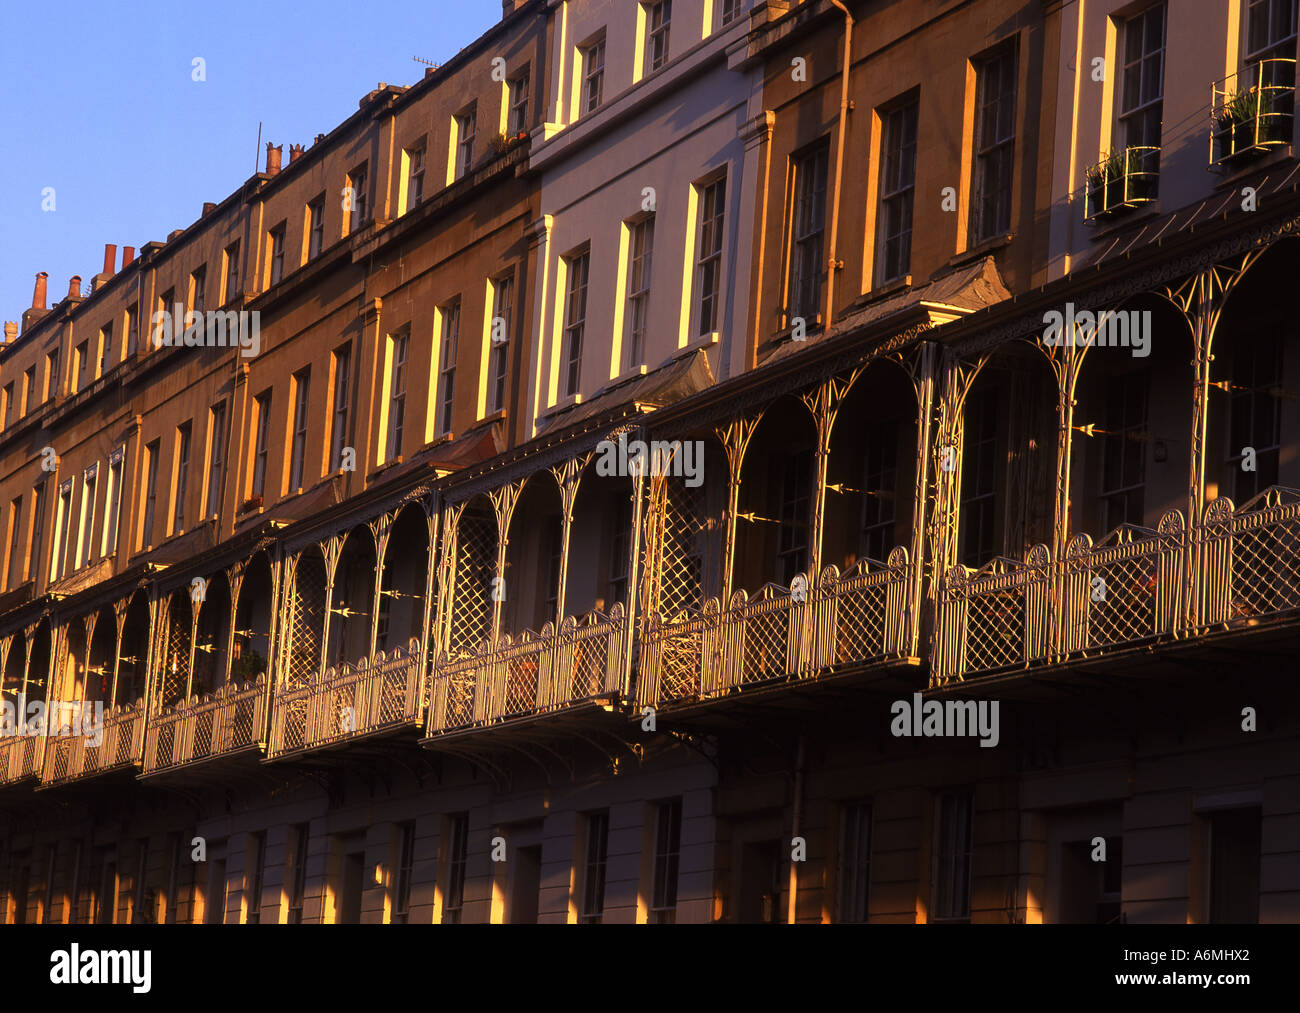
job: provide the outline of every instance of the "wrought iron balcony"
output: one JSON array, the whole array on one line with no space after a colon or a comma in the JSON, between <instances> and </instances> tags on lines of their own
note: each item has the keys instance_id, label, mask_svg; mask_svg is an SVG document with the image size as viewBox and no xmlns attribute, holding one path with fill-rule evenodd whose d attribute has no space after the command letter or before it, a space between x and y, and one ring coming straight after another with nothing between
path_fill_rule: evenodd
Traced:
<instances>
[{"instance_id":1,"label":"wrought iron balcony","mask_svg":"<svg viewBox=\"0 0 1300 1013\"><path fill-rule=\"evenodd\" d=\"M45 735L9 734L0 737L0 784L13 784L29 779L39 778L45 758L46 739Z\"/></svg>"},{"instance_id":2,"label":"wrought iron balcony","mask_svg":"<svg viewBox=\"0 0 1300 1013\"><path fill-rule=\"evenodd\" d=\"M1206 509L1198 537L1202 565L1199 622L1206 626L1251 626L1268 617L1276 617L1300 608L1300 490L1274 485L1238 508L1226 496L1210 502Z\"/></svg>"},{"instance_id":3,"label":"wrought iron balcony","mask_svg":"<svg viewBox=\"0 0 1300 1013\"><path fill-rule=\"evenodd\" d=\"M331 745L418 723L420 683L420 642L412 638L407 647L377 653L373 660L364 659L355 665L345 664L327 669L321 679L279 688L274 695L268 759Z\"/></svg>"},{"instance_id":4,"label":"wrought iron balcony","mask_svg":"<svg viewBox=\"0 0 1300 1013\"><path fill-rule=\"evenodd\" d=\"M458 658L439 657L435 663L428 696L427 728L431 736L557 711L624 694L624 658L627 630L622 604L615 604L608 615L593 611L581 617L566 617L557 629L548 622L540 633L524 632L514 637L506 634L495 643L485 643L479 650Z\"/></svg>"},{"instance_id":5,"label":"wrought iron balcony","mask_svg":"<svg viewBox=\"0 0 1300 1013\"><path fill-rule=\"evenodd\" d=\"M1052 645L1057 652L1067 654L1132 643L1175 632L1184 612L1185 579L1188 542L1184 517L1178 510L1164 515L1157 529L1122 524L1095 546L1087 533L1076 536L1069 544L1059 574L1062 626Z\"/></svg>"},{"instance_id":6,"label":"wrought iron balcony","mask_svg":"<svg viewBox=\"0 0 1300 1013\"><path fill-rule=\"evenodd\" d=\"M1161 148L1149 146L1130 146L1114 154L1085 170L1085 224L1095 224L1119 213L1154 201L1157 197Z\"/></svg>"},{"instance_id":7,"label":"wrought iron balcony","mask_svg":"<svg viewBox=\"0 0 1300 1013\"><path fill-rule=\"evenodd\" d=\"M48 736L41 778L42 787L71 782L116 770L138 766L142 758L145 722L145 709L143 703L115 708L103 715L102 740L94 746L84 731L73 734L52 734Z\"/></svg>"},{"instance_id":8,"label":"wrought iron balcony","mask_svg":"<svg viewBox=\"0 0 1300 1013\"><path fill-rule=\"evenodd\" d=\"M815 587L809 588L805 577L794 590L768 583L751 598L744 590L733 593L729 607L722 609L717 598L707 600L700 612L684 612L667 620L651 614L641 647L637 694L638 707L720 696L732 690L790 679L812 679L831 671L899 658L905 649L907 591L913 572L905 548L894 549L887 564L864 559L842 575L835 566L826 567Z\"/></svg>"},{"instance_id":9,"label":"wrought iron balcony","mask_svg":"<svg viewBox=\"0 0 1300 1013\"><path fill-rule=\"evenodd\" d=\"M164 708L149 718L144 761L144 774L149 775L261 745L259 738L263 733L267 695L265 675L244 685L228 684L212 694Z\"/></svg>"},{"instance_id":10,"label":"wrought iron balcony","mask_svg":"<svg viewBox=\"0 0 1300 1013\"><path fill-rule=\"evenodd\" d=\"M1034 546L1022 562L999 557L975 572L963 566L952 567L941 589L933 673L936 684L1054 661L1061 661L1164 638L1182 637L1256 625L1300 610L1300 490L1272 486L1238 509L1226 496L1208 503L1200 524L1189 529L1180 511L1167 512L1156 530L1124 524L1095 546L1087 534L1073 537L1062 560L1053 560L1047 546Z\"/></svg>"},{"instance_id":11,"label":"wrought iron balcony","mask_svg":"<svg viewBox=\"0 0 1300 1013\"><path fill-rule=\"evenodd\" d=\"M1232 166L1238 161L1292 143L1295 107L1296 60L1287 58L1273 58L1260 61L1212 85L1211 118L1211 167L1223 169Z\"/></svg>"}]
</instances>

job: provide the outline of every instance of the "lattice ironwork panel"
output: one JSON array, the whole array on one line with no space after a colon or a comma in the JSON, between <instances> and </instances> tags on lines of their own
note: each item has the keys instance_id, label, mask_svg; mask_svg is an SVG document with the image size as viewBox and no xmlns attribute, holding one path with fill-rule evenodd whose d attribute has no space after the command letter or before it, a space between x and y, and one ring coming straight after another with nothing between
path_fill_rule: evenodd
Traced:
<instances>
[{"instance_id":1,"label":"lattice ironwork panel","mask_svg":"<svg viewBox=\"0 0 1300 1013\"><path fill-rule=\"evenodd\" d=\"M277 702L283 713L283 741L280 751L290 751L303 748L305 738L307 714L309 699L300 693L288 700Z\"/></svg>"},{"instance_id":2,"label":"lattice ironwork panel","mask_svg":"<svg viewBox=\"0 0 1300 1013\"><path fill-rule=\"evenodd\" d=\"M851 664L878 657L884 653L884 642L888 584L878 583L863 586L859 580L857 587L851 585L839 595L836 621L834 662L838 664Z\"/></svg>"},{"instance_id":3,"label":"lattice ironwork panel","mask_svg":"<svg viewBox=\"0 0 1300 1013\"><path fill-rule=\"evenodd\" d=\"M540 651L533 651L520 656L508 658L505 664L507 678L504 711L505 716L516 715L531 712L537 705L541 655Z\"/></svg>"},{"instance_id":4,"label":"lattice ironwork panel","mask_svg":"<svg viewBox=\"0 0 1300 1013\"><path fill-rule=\"evenodd\" d=\"M138 715L132 720L122 722L118 728L118 736L116 744L116 754L113 761L116 765L123 765L132 762L136 730L140 720Z\"/></svg>"},{"instance_id":5,"label":"lattice ironwork panel","mask_svg":"<svg viewBox=\"0 0 1300 1013\"><path fill-rule=\"evenodd\" d=\"M477 650L490 635L492 616L492 579L495 575L497 527L493 518L482 512L467 511L460 518L457 534L455 585L450 629L449 648L452 654Z\"/></svg>"},{"instance_id":6,"label":"lattice ironwork panel","mask_svg":"<svg viewBox=\"0 0 1300 1013\"><path fill-rule=\"evenodd\" d=\"M401 722L405 719L408 682L406 670L387 674L382 677L379 687L380 697L378 705L378 722L384 725Z\"/></svg>"},{"instance_id":7,"label":"lattice ironwork panel","mask_svg":"<svg viewBox=\"0 0 1300 1013\"><path fill-rule=\"evenodd\" d=\"M166 643L162 674L161 705L169 706L184 699L189 677L192 614L189 603L178 599L171 602L168 614Z\"/></svg>"},{"instance_id":8,"label":"lattice ironwork panel","mask_svg":"<svg viewBox=\"0 0 1300 1013\"><path fill-rule=\"evenodd\" d=\"M699 693L701 684L705 635L701 621L697 620L685 628L664 633L661 648L659 685L659 699L666 700L694 697Z\"/></svg>"},{"instance_id":9,"label":"lattice ironwork panel","mask_svg":"<svg viewBox=\"0 0 1300 1013\"><path fill-rule=\"evenodd\" d=\"M325 614L326 573L323 560L314 552L303 555L296 568L291 604L290 629L286 670L288 686L306 685L316 676L320 662Z\"/></svg>"},{"instance_id":10,"label":"lattice ironwork panel","mask_svg":"<svg viewBox=\"0 0 1300 1013\"><path fill-rule=\"evenodd\" d=\"M656 610L668 623L685 610L698 611L702 603L702 563L704 551L703 538L705 498L703 486L691 487L680 480L668 480L666 496Z\"/></svg>"},{"instance_id":11,"label":"lattice ironwork panel","mask_svg":"<svg viewBox=\"0 0 1300 1013\"><path fill-rule=\"evenodd\" d=\"M178 722L170 720L157 727L157 736L155 761L156 767L165 767L173 763L173 757L175 738Z\"/></svg>"},{"instance_id":12,"label":"lattice ironwork panel","mask_svg":"<svg viewBox=\"0 0 1300 1013\"><path fill-rule=\"evenodd\" d=\"M467 671L452 673L447 676L447 690L446 727L451 728L463 727L473 723L474 711L475 689L478 673L486 669L471 669Z\"/></svg>"},{"instance_id":13,"label":"lattice ironwork panel","mask_svg":"<svg viewBox=\"0 0 1300 1013\"><path fill-rule=\"evenodd\" d=\"M1291 510L1291 516L1273 523L1262 523L1274 519L1264 515L1247 515L1236 522L1237 529L1232 545L1231 578L1231 619L1254 617L1300 607L1300 521Z\"/></svg>"},{"instance_id":14,"label":"lattice ironwork panel","mask_svg":"<svg viewBox=\"0 0 1300 1013\"><path fill-rule=\"evenodd\" d=\"M744 624L743 668L739 676L741 682L756 682L784 677L788 671L788 643L790 614L788 601L772 600L755 602L746 609L749 613Z\"/></svg>"},{"instance_id":15,"label":"lattice ironwork panel","mask_svg":"<svg viewBox=\"0 0 1300 1013\"><path fill-rule=\"evenodd\" d=\"M608 635L596 638L588 637L576 639L572 649L572 678L569 696L569 700L579 700L598 695L603 692L607 665L609 660L609 639Z\"/></svg>"},{"instance_id":16,"label":"lattice ironwork panel","mask_svg":"<svg viewBox=\"0 0 1300 1013\"><path fill-rule=\"evenodd\" d=\"M251 745L254 740L254 718L256 706L256 700L249 698L243 698L236 701L234 708L231 727L229 748L238 748Z\"/></svg>"},{"instance_id":17,"label":"lattice ironwork panel","mask_svg":"<svg viewBox=\"0 0 1300 1013\"><path fill-rule=\"evenodd\" d=\"M1019 663L1023 659L1025 638L1025 590L1021 585L998 590L971 593L967 615L967 668L972 671L995 669Z\"/></svg>"},{"instance_id":18,"label":"lattice ironwork panel","mask_svg":"<svg viewBox=\"0 0 1300 1013\"><path fill-rule=\"evenodd\" d=\"M191 756L196 757L210 756L213 750L214 710L209 707L195 715Z\"/></svg>"},{"instance_id":19,"label":"lattice ironwork panel","mask_svg":"<svg viewBox=\"0 0 1300 1013\"><path fill-rule=\"evenodd\" d=\"M1089 570L1086 592L1088 599L1088 615L1087 644L1092 647L1123 643L1153 636L1155 631L1156 598L1159 559L1156 552L1129 552L1122 555L1103 549L1098 552ZM1131 551L1138 546L1124 546Z\"/></svg>"}]
</instances>

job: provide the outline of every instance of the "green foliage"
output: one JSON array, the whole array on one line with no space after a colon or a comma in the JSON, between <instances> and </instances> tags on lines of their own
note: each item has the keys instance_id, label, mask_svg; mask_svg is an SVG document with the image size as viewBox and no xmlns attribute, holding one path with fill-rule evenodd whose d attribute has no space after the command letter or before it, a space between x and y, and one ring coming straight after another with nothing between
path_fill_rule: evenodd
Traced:
<instances>
[{"instance_id":1,"label":"green foliage","mask_svg":"<svg viewBox=\"0 0 1300 1013\"><path fill-rule=\"evenodd\" d=\"M254 680L266 671L266 660L257 652L251 650L232 663L231 676L233 682L241 684Z\"/></svg>"}]
</instances>

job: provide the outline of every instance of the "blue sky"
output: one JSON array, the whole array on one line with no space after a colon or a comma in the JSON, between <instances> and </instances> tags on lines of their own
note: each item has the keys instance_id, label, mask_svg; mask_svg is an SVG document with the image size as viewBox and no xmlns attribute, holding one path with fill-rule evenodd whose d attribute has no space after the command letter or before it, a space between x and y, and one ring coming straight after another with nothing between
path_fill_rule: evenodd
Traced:
<instances>
[{"instance_id":1,"label":"blue sky","mask_svg":"<svg viewBox=\"0 0 1300 1013\"><path fill-rule=\"evenodd\" d=\"M254 172L259 120L263 142L283 143L285 160L291 143L309 144L357 110L358 101L379 83L412 84L425 69L412 56L442 63L501 18L500 0L391 0L382 4L253 0L33 3L22 0L0 0L0 194L0 319L17 320L30 304L35 272L48 271L50 306L66 295L69 277L80 273L85 287L102 266L104 244L138 248L198 219L204 201L221 201ZM192 81L194 57L206 61L206 81ZM55 211L42 211L42 191L54 187Z\"/></svg>"}]
</instances>

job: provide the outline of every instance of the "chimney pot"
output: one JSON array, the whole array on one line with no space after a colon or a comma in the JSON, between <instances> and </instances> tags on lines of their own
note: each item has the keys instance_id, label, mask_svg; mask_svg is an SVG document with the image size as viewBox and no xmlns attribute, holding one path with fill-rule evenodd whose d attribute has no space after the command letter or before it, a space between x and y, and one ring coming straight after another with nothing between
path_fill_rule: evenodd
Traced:
<instances>
[{"instance_id":1,"label":"chimney pot","mask_svg":"<svg viewBox=\"0 0 1300 1013\"><path fill-rule=\"evenodd\" d=\"M104 258L102 273L106 275L112 275L115 269L117 245L105 243Z\"/></svg>"},{"instance_id":2,"label":"chimney pot","mask_svg":"<svg viewBox=\"0 0 1300 1013\"><path fill-rule=\"evenodd\" d=\"M277 147L271 142L267 142L266 171L268 175L275 175L281 170L282 146Z\"/></svg>"},{"instance_id":3,"label":"chimney pot","mask_svg":"<svg viewBox=\"0 0 1300 1013\"><path fill-rule=\"evenodd\" d=\"M300 144L294 144L290 146L290 155L289 160L290 164L304 153L304 147Z\"/></svg>"},{"instance_id":4,"label":"chimney pot","mask_svg":"<svg viewBox=\"0 0 1300 1013\"><path fill-rule=\"evenodd\" d=\"M217 206L215 202L204 202L202 214L206 216L214 211Z\"/></svg>"},{"instance_id":5,"label":"chimney pot","mask_svg":"<svg viewBox=\"0 0 1300 1013\"><path fill-rule=\"evenodd\" d=\"M15 340L18 332L18 326L17 322L7 321L4 324L4 340L6 344Z\"/></svg>"},{"instance_id":6,"label":"chimney pot","mask_svg":"<svg viewBox=\"0 0 1300 1013\"><path fill-rule=\"evenodd\" d=\"M133 261L135 253L135 247L127 246L123 248L122 263L122 268L123 270Z\"/></svg>"},{"instance_id":7,"label":"chimney pot","mask_svg":"<svg viewBox=\"0 0 1300 1013\"><path fill-rule=\"evenodd\" d=\"M39 272L36 277L32 306L31 308L42 310L46 309L47 295L47 272Z\"/></svg>"},{"instance_id":8,"label":"chimney pot","mask_svg":"<svg viewBox=\"0 0 1300 1013\"><path fill-rule=\"evenodd\" d=\"M68 297L73 298L79 298L81 294L80 292L81 278L79 275L75 275L70 278L68 293Z\"/></svg>"}]
</instances>

